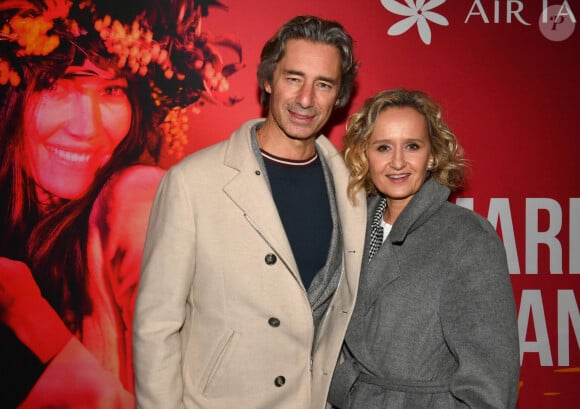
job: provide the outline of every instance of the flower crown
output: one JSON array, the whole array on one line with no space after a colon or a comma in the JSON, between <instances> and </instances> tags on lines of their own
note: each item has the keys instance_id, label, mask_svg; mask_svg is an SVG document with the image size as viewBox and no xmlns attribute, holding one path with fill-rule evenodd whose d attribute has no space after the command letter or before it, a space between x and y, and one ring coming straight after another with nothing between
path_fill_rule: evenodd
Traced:
<instances>
[{"instance_id":1,"label":"flower crown","mask_svg":"<svg viewBox=\"0 0 580 409\"><path fill-rule=\"evenodd\" d=\"M240 100L228 95L228 77L243 67L241 60L241 47L237 39L229 35L214 36L201 31L202 17L207 16L209 6L227 8L217 0L4 0L0 6L0 86L20 87L24 79L22 66L33 67L54 59L56 64L60 61L57 55L81 51L89 58L108 59L127 75L141 76L148 81L154 103L163 120L160 125L166 136L170 152L180 156L187 141L187 107L199 113L200 97L230 105ZM231 64L223 63L218 47L225 47L237 53L238 61ZM99 50L95 56L95 43Z\"/></svg>"}]
</instances>

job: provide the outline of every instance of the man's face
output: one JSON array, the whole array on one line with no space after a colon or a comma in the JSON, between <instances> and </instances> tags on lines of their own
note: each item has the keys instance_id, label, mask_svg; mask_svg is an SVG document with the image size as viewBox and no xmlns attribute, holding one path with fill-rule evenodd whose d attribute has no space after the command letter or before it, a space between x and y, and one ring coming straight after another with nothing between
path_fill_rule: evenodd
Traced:
<instances>
[{"instance_id":1,"label":"man's face","mask_svg":"<svg viewBox=\"0 0 580 409\"><path fill-rule=\"evenodd\" d=\"M341 58L338 49L332 45L299 39L292 39L287 42L284 57L279 61L273 74L272 82L266 84L265 89L270 95L268 120L274 123L279 135L298 140L306 140L316 137L329 118L337 102L340 87L341 75Z\"/></svg>"}]
</instances>

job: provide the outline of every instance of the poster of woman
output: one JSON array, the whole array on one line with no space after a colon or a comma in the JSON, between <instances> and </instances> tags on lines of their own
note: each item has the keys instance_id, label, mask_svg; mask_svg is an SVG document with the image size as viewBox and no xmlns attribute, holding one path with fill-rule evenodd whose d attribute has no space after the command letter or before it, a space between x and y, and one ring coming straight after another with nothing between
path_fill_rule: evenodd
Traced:
<instances>
[{"instance_id":1,"label":"poster of woman","mask_svg":"<svg viewBox=\"0 0 580 409\"><path fill-rule=\"evenodd\" d=\"M517 310L521 366L517 409L570 409L578 407L580 372L580 176L576 159L579 151L580 38L578 2L562 0L363 0L296 0L291 2L212 0L2 0L0 8L0 408L72 407L129 408L135 407L131 343L132 309L140 272L141 254L150 206L159 181L167 169L188 154L225 139L246 120L262 116L256 74L261 47L283 22L297 15L310 14L340 22L353 37L360 68L351 103L336 113L323 132L341 150L347 119L360 108L366 98L381 91L398 88L425 91L440 103L446 119L462 142L470 168L464 189L448 200L476 211L492 223L504 243Z\"/></svg>"},{"instance_id":2,"label":"poster of woman","mask_svg":"<svg viewBox=\"0 0 580 409\"><path fill-rule=\"evenodd\" d=\"M239 59L230 65L223 64L218 48L223 45L241 57L239 45L231 38L220 38L201 31L202 20L211 6L222 7L221 3L208 1L136 1L132 2L51 0L47 1L11 1L0 4L0 85L2 89L0 140L2 155L0 170L0 325L1 407L134 407L131 341L133 307L147 220L155 191L164 170L157 165L162 152L177 158L182 155L188 110L195 109L201 98L227 102L227 77L241 65Z\"/></svg>"}]
</instances>

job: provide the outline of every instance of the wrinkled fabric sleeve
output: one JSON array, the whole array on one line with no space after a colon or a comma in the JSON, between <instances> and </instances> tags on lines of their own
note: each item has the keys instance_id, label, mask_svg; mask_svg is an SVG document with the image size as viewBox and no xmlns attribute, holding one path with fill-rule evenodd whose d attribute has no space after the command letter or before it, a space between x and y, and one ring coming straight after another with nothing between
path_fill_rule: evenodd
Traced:
<instances>
[{"instance_id":1,"label":"wrinkled fabric sleeve","mask_svg":"<svg viewBox=\"0 0 580 409\"><path fill-rule=\"evenodd\" d=\"M504 247L491 226L482 221L483 230L473 232L466 237L455 256L451 260L452 269L449 274L442 294L440 307L442 327L447 344L459 363L459 367L450 380L450 392L457 401L457 407L510 409L516 406L519 375L519 348L515 305Z\"/></svg>"},{"instance_id":2,"label":"wrinkled fabric sleeve","mask_svg":"<svg viewBox=\"0 0 580 409\"><path fill-rule=\"evenodd\" d=\"M133 326L133 345L136 386L137 407L142 409L151 408L184 408L183 399L184 390L181 365L182 360L180 331L185 321L187 301L194 276L195 264L195 223L190 199L186 193L184 176L178 168L171 168L162 179L155 198L150 217L142 261L141 276L138 289Z\"/></svg>"}]
</instances>

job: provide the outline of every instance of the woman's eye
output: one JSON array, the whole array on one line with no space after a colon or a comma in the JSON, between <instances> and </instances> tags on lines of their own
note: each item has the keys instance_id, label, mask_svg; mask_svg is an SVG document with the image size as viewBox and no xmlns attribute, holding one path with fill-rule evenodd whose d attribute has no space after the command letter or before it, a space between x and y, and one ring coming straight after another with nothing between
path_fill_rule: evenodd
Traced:
<instances>
[{"instance_id":1,"label":"woman's eye","mask_svg":"<svg viewBox=\"0 0 580 409\"><path fill-rule=\"evenodd\" d=\"M418 144L414 143L412 143L408 145L408 148L411 150L416 150L420 148Z\"/></svg>"},{"instance_id":2,"label":"woman's eye","mask_svg":"<svg viewBox=\"0 0 580 409\"><path fill-rule=\"evenodd\" d=\"M105 88L103 94L110 96L126 96L127 94L127 88L122 86L111 86Z\"/></svg>"},{"instance_id":3,"label":"woman's eye","mask_svg":"<svg viewBox=\"0 0 580 409\"><path fill-rule=\"evenodd\" d=\"M389 147L386 145L379 145L377 148L378 151L380 152L384 152L389 150Z\"/></svg>"}]
</instances>

